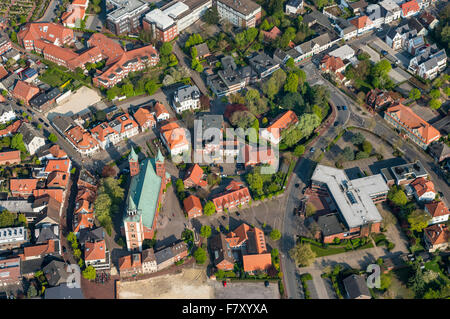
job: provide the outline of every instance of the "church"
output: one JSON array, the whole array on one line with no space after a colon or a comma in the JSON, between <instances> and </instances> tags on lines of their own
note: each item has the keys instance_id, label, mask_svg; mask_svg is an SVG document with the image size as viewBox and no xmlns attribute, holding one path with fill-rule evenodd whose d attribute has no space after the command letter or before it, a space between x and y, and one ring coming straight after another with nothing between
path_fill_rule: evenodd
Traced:
<instances>
[{"instance_id":1,"label":"church","mask_svg":"<svg viewBox=\"0 0 450 319\"><path fill-rule=\"evenodd\" d=\"M164 158L159 149L156 158L147 158L140 163L138 157L133 148L128 157L131 180L126 202L126 210L123 219L123 226L122 230L126 240L127 249L130 251L142 251L142 244L145 239L152 239L154 235L158 216L161 209L161 203L163 198L166 185L170 180L170 176L165 169Z\"/></svg>"}]
</instances>

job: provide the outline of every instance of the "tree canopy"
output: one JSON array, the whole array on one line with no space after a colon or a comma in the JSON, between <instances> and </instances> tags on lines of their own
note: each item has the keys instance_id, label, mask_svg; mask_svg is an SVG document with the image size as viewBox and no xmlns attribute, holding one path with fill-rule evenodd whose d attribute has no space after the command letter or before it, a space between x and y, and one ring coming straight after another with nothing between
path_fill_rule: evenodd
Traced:
<instances>
[{"instance_id":1,"label":"tree canopy","mask_svg":"<svg viewBox=\"0 0 450 319\"><path fill-rule=\"evenodd\" d=\"M301 266L307 266L311 265L314 260L316 256L316 255L312 250L310 244L301 244L299 243L293 248L289 251L289 253L291 257L296 263L297 264Z\"/></svg>"}]
</instances>

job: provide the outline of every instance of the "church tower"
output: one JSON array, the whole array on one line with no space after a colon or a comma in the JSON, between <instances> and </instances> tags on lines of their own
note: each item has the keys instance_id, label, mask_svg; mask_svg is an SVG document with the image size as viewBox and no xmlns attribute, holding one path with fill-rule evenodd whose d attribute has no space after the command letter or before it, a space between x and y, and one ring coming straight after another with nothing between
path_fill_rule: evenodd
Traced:
<instances>
[{"instance_id":1,"label":"church tower","mask_svg":"<svg viewBox=\"0 0 450 319\"><path fill-rule=\"evenodd\" d=\"M138 157L134 150L134 148L131 148L131 151L128 157L129 164L130 170L130 176L132 177L139 174L139 164Z\"/></svg>"}]
</instances>

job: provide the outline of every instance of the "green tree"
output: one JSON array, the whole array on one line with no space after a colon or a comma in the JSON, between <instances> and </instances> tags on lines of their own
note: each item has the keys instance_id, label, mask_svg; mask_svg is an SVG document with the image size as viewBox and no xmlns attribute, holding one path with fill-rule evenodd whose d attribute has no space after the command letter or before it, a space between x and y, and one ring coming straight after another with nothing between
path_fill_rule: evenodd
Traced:
<instances>
[{"instance_id":1,"label":"green tree","mask_svg":"<svg viewBox=\"0 0 450 319\"><path fill-rule=\"evenodd\" d=\"M351 140L351 141L354 145L358 145L362 144L365 140L365 138L363 134L359 132L357 133L352 135Z\"/></svg>"},{"instance_id":2,"label":"green tree","mask_svg":"<svg viewBox=\"0 0 450 319\"><path fill-rule=\"evenodd\" d=\"M128 84L124 84L121 88L121 94L126 96L129 97L133 96L134 94L134 88L132 84L130 83Z\"/></svg>"},{"instance_id":3,"label":"green tree","mask_svg":"<svg viewBox=\"0 0 450 319\"><path fill-rule=\"evenodd\" d=\"M203 225L201 228L200 233L201 236L205 238L209 238L211 235L211 227L207 225Z\"/></svg>"},{"instance_id":4,"label":"green tree","mask_svg":"<svg viewBox=\"0 0 450 319\"><path fill-rule=\"evenodd\" d=\"M18 41L17 37L17 33L14 31L12 31L10 35L10 38L12 42L17 43Z\"/></svg>"},{"instance_id":5,"label":"green tree","mask_svg":"<svg viewBox=\"0 0 450 319\"><path fill-rule=\"evenodd\" d=\"M73 250L73 254L74 256L77 260L80 259L81 255L81 250L77 248Z\"/></svg>"},{"instance_id":6,"label":"green tree","mask_svg":"<svg viewBox=\"0 0 450 319\"><path fill-rule=\"evenodd\" d=\"M113 88L108 89L106 93L108 100L112 100L116 97L121 94L121 89L119 87L115 86L111 87Z\"/></svg>"},{"instance_id":7,"label":"green tree","mask_svg":"<svg viewBox=\"0 0 450 319\"><path fill-rule=\"evenodd\" d=\"M148 95L152 95L157 91L159 87L157 83L155 81L151 80L150 80L145 83L145 89Z\"/></svg>"},{"instance_id":8,"label":"green tree","mask_svg":"<svg viewBox=\"0 0 450 319\"><path fill-rule=\"evenodd\" d=\"M355 158L354 152L351 147L348 146L343 149L342 156L345 161L353 161Z\"/></svg>"},{"instance_id":9,"label":"green tree","mask_svg":"<svg viewBox=\"0 0 450 319\"><path fill-rule=\"evenodd\" d=\"M259 195L259 196L263 194L263 180L261 175L257 172L252 172L254 173L248 173L246 177L246 180L252 193Z\"/></svg>"},{"instance_id":10,"label":"green tree","mask_svg":"<svg viewBox=\"0 0 450 319\"><path fill-rule=\"evenodd\" d=\"M67 236L67 240L71 243L76 242L77 240L77 239L76 235L72 232L70 232Z\"/></svg>"},{"instance_id":11,"label":"green tree","mask_svg":"<svg viewBox=\"0 0 450 319\"><path fill-rule=\"evenodd\" d=\"M205 23L212 25L216 25L218 24L220 19L219 14L216 7L214 6L208 9L207 9L202 18Z\"/></svg>"},{"instance_id":12,"label":"green tree","mask_svg":"<svg viewBox=\"0 0 450 319\"><path fill-rule=\"evenodd\" d=\"M27 294L27 298L32 298L37 296L38 294L36 287L32 284L30 284L29 288L28 286Z\"/></svg>"},{"instance_id":13,"label":"green tree","mask_svg":"<svg viewBox=\"0 0 450 319\"><path fill-rule=\"evenodd\" d=\"M387 196L390 201L395 205L399 207L406 205L408 201L408 199L406 195L402 189L397 187L398 186L393 186L389 191Z\"/></svg>"},{"instance_id":14,"label":"green tree","mask_svg":"<svg viewBox=\"0 0 450 319\"><path fill-rule=\"evenodd\" d=\"M194 257L196 261L197 264L204 264L206 260L207 257L206 252L203 248L199 247L198 247L194 253Z\"/></svg>"},{"instance_id":15,"label":"green tree","mask_svg":"<svg viewBox=\"0 0 450 319\"><path fill-rule=\"evenodd\" d=\"M439 109L441 107L442 103L443 102L438 99L431 99L429 103L430 108L431 108L435 110Z\"/></svg>"},{"instance_id":16,"label":"green tree","mask_svg":"<svg viewBox=\"0 0 450 319\"><path fill-rule=\"evenodd\" d=\"M292 93L297 92L299 83L299 77L294 73L290 73L287 78L286 82L284 86L284 91L286 92L290 92Z\"/></svg>"},{"instance_id":17,"label":"green tree","mask_svg":"<svg viewBox=\"0 0 450 319\"><path fill-rule=\"evenodd\" d=\"M299 156L303 155L305 151L305 146L303 145L297 145L294 150L294 155Z\"/></svg>"},{"instance_id":18,"label":"green tree","mask_svg":"<svg viewBox=\"0 0 450 319\"><path fill-rule=\"evenodd\" d=\"M56 135L52 133L48 136L48 140L53 143L56 143L58 139Z\"/></svg>"},{"instance_id":19,"label":"green tree","mask_svg":"<svg viewBox=\"0 0 450 319\"><path fill-rule=\"evenodd\" d=\"M369 141L365 140L364 141L362 144L362 148L365 153L370 154L371 154L373 148L372 145Z\"/></svg>"},{"instance_id":20,"label":"green tree","mask_svg":"<svg viewBox=\"0 0 450 319\"><path fill-rule=\"evenodd\" d=\"M4 210L4 211L0 213L0 228L9 227L13 226L16 218L16 215L6 210Z\"/></svg>"},{"instance_id":21,"label":"green tree","mask_svg":"<svg viewBox=\"0 0 450 319\"><path fill-rule=\"evenodd\" d=\"M82 273L83 277L86 279L90 280L94 280L96 277L96 269L91 265L90 265L84 269Z\"/></svg>"},{"instance_id":22,"label":"green tree","mask_svg":"<svg viewBox=\"0 0 450 319\"><path fill-rule=\"evenodd\" d=\"M214 214L216 211L216 209L214 203L211 201L209 201L205 204L204 209L204 213L206 216L210 216Z\"/></svg>"},{"instance_id":23,"label":"green tree","mask_svg":"<svg viewBox=\"0 0 450 319\"><path fill-rule=\"evenodd\" d=\"M387 290L391 285L392 279L391 281L391 276L390 274L386 274L382 273L380 279L380 289L383 290Z\"/></svg>"},{"instance_id":24,"label":"green tree","mask_svg":"<svg viewBox=\"0 0 450 319\"><path fill-rule=\"evenodd\" d=\"M317 212L317 208L315 207L313 203L309 202L310 203L307 203L305 210L306 216L308 217L312 216Z\"/></svg>"},{"instance_id":25,"label":"green tree","mask_svg":"<svg viewBox=\"0 0 450 319\"><path fill-rule=\"evenodd\" d=\"M172 48L173 50L172 44L169 42L165 42L161 45L160 50L160 55L163 56L169 56L172 52Z\"/></svg>"},{"instance_id":26,"label":"green tree","mask_svg":"<svg viewBox=\"0 0 450 319\"><path fill-rule=\"evenodd\" d=\"M427 226L430 219L428 213L422 210L416 210L414 211L408 215L408 221L410 225L410 229L413 231L422 232L423 229Z\"/></svg>"},{"instance_id":27,"label":"green tree","mask_svg":"<svg viewBox=\"0 0 450 319\"><path fill-rule=\"evenodd\" d=\"M289 251L289 253L291 257L296 263L297 264L301 266L307 266L311 265L314 260L316 256L316 255L312 250L310 246L310 244L301 244L299 243L293 248Z\"/></svg>"},{"instance_id":28,"label":"green tree","mask_svg":"<svg viewBox=\"0 0 450 319\"><path fill-rule=\"evenodd\" d=\"M439 89L432 89L429 94L429 95L432 99L436 99L440 98L441 94Z\"/></svg>"},{"instance_id":29,"label":"green tree","mask_svg":"<svg viewBox=\"0 0 450 319\"><path fill-rule=\"evenodd\" d=\"M15 223L17 226L21 226L26 227L28 223L25 215L23 214L18 214L17 217L17 219Z\"/></svg>"},{"instance_id":30,"label":"green tree","mask_svg":"<svg viewBox=\"0 0 450 319\"><path fill-rule=\"evenodd\" d=\"M277 229L273 229L270 233L269 237L273 240L276 241L278 241L281 237L281 232Z\"/></svg>"}]
</instances>

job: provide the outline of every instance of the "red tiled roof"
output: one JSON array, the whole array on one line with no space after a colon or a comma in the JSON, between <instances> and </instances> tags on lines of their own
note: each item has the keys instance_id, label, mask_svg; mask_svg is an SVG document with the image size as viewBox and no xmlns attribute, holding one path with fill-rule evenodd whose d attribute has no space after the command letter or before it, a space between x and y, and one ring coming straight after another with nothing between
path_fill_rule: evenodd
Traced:
<instances>
[{"instance_id":1,"label":"red tiled roof","mask_svg":"<svg viewBox=\"0 0 450 319\"><path fill-rule=\"evenodd\" d=\"M27 193L31 193L36 189L38 181L40 181L37 179L10 179L9 184L10 182L10 191L13 192Z\"/></svg>"},{"instance_id":2,"label":"red tiled roof","mask_svg":"<svg viewBox=\"0 0 450 319\"><path fill-rule=\"evenodd\" d=\"M251 272L259 270L264 271L268 269L272 264L271 258L271 254L270 253L266 253L264 254L244 255L243 258L243 267L245 272Z\"/></svg>"},{"instance_id":3,"label":"red tiled roof","mask_svg":"<svg viewBox=\"0 0 450 319\"><path fill-rule=\"evenodd\" d=\"M267 31L263 31L264 37L269 40L273 40L277 38L282 35L282 33L280 29L275 26L268 32Z\"/></svg>"},{"instance_id":4,"label":"red tiled roof","mask_svg":"<svg viewBox=\"0 0 450 319\"><path fill-rule=\"evenodd\" d=\"M14 162L21 162L20 151L16 150L17 151L0 152L0 161L5 163L9 161Z\"/></svg>"},{"instance_id":5,"label":"red tiled roof","mask_svg":"<svg viewBox=\"0 0 450 319\"><path fill-rule=\"evenodd\" d=\"M199 186L204 187L208 184L206 181L202 179L204 172L202 168L197 164L194 164L186 173L185 181L188 180L194 184Z\"/></svg>"},{"instance_id":6,"label":"red tiled roof","mask_svg":"<svg viewBox=\"0 0 450 319\"><path fill-rule=\"evenodd\" d=\"M402 122L401 125L411 130L418 130L413 134L421 136L424 143L428 144L435 140L439 139L441 135L438 130L431 125L416 114L414 112L411 108L407 107L400 103L396 105L389 107L386 111L388 115L392 117L392 114L396 114L397 118ZM395 117L394 120L398 121Z\"/></svg>"},{"instance_id":7,"label":"red tiled roof","mask_svg":"<svg viewBox=\"0 0 450 319\"><path fill-rule=\"evenodd\" d=\"M48 195L60 203L62 203L63 199L63 195L64 191L63 189L35 189L33 192L33 196L36 198L44 195Z\"/></svg>"},{"instance_id":8,"label":"red tiled roof","mask_svg":"<svg viewBox=\"0 0 450 319\"><path fill-rule=\"evenodd\" d=\"M73 2L72 5L68 7L68 11L64 12L62 16L61 15L61 20L63 24L75 24L77 20L81 20L84 19L86 9L84 8L76 5L75 6Z\"/></svg>"},{"instance_id":9,"label":"red tiled roof","mask_svg":"<svg viewBox=\"0 0 450 319\"><path fill-rule=\"evenodd\" d=\"M88 150L92 148L95 148L98 144L98 142L93 138L91 134L81 127L77 125L72 128L66 132L65 131L65 135L69 141L81 150Z\"/></svg>"},{"instance_id":10,"label":"red tiled roof","mask_svg":"<svg viewBox=\"0 0 450 319\"><path fill-rule=\"evenodd\" d=\"M285 129L291 125L296 123L298 122L298 118L296 114L291 110L288 111L278 116L268 128L267 126L267 130L272 133L272 135L276 138L278 138L281 131L281 130Z\"/></svg>"},{"instance_id":11,"label":"red tiled roof","mask_svg":"<svg viewBox=\"0 0 450 319\"><path fill-rule=\"evenodd\" d=\"M155 117L153 115L147 108L143 107L142 107L138 109L133 115L136 121L139 125L141 127L145 126L148 122L152 123L156 123Z\"/></svg>"},{"instance_id":12,"label":"red tiled roof","mask_svg":"<svg viewBox=\"0 0 450 319\"><path fill-rule=\"evenodd\" d=\"M246 144L244 147L244 157L245 165L247 166L252 165L263 164L267 164L271 165L276 163L276 158L275 154L271 148L253 147L250 145Z\"/></svg>"},{"instance_id":13,"label":"red tiled roof","mask_svg":"<svg viewBox=\"0 0 450 319\"><path fill-rule=\"evenodd\" d=\"M51 188L54 187L59 187L65 189L68 183L70 174L66 172L57 171L53 171L48 175L47 180L47 187Z\"/></svg>"},{"instance_id":14,"label":"red tiled roof","mask_svg":"<svg viewBox=\"0 0 450 319\"><path fill-rule=\"evenodd\" d=\"M55 252L55 244L53 240L49 240L47 243L43 244L25 247L24 248L24 257L27 258L29 257L44 256L51 253Z\"/></svg>"},{"instance_id":15,"label":"red tiled roof","mask_svg":"<svg viewBox=\"0 0 450 319\"><path fill-rule=\"evenodd\" d=\"M336 73L341 70L345 66L341 58L327 55L325 55L321 62L321 64L322 70L327 71L331 71L334 73Z\"/></svg>"},{"instance_id":16,"label":"red tiled roof","mask_svg":"<svg viewBox=\"0 0 450 319\"><path fill-rule=\"evenodd\" d=\"M428 192L432 192L435 193L434 184L430 181L422 177L416 179L412 182L410 184L414 189L417 195L420 197L426 193Z\"/></svg>"},{"instance_id":17,"label":"red tiled roof","mask_svg":"<svg viewBox=\"0 0 450 319\"><path fill-rule=\"evenodd\" d=\"M66 39L74 39L74 31L59 24L53 23L28 23L17 35L21 41L28 40L34 41L40 39L42 39L54 43L56 39L63 41Z\"/></svg>"},{"instance_id":18,"label":"red tiled roof","mask_svg":"<svg viewBox=\"0 0 450 319\"><path fill-rule=\"evenodd\" d=\"M101 33L95 33L88 39L88 45L91 47L99 47L103 56L107 57L107 64L110 64L119 59L123 55L124 51L122 47L118 43Z\"/></svg>"},{"instance_id":19,"label":"red tiled roof","mask_svg":"<svg viewBox=\"0 0 450 319\"><path fill-rule=\"evenodd\" d=\"M450 214L449 210L446 206L444 202L440 201L433 201L435 202L425 204L425 207L432 217L436 217L448 215Z\"/></svg>"},{"instance_id":20,"label":"red tiled roof","mask_svg":"<svg viewBox=\"0 0 450 319\"><path fill-rule=\"evenodd\" d=\"M84 255L86 261L91 261L105 259L106 257L106 245L104 240L100 240L102 241L92 242L87 242L85 245Z\"/></svg>"},{"instance_id":21,"label":"red tiled roof","mask_svg":"<svg viewBox=\"0 0 450 319\"><path fill-rule=\"evenodd\" d=\"M8 71L5 69L3 65L0 65L0 79L2 79L8 75Z\"/></svg>"},{"instance_id":22,"label":"red tiled roof","mask_svg":"<svg viewBox=\"0 0 450 319\"><path fill-rule=\"evenodd\" d=\"M428 239L433 246L436 245L443 244L447 242L448 242L450 236L450 232L445 224L436 224L428 227L424 229L424 234Z\"/></svg>"},{"instance_id":23,"label":"red tiled roof","mask_svg":"<svg viewBox=\"0 0 450 319\"><path fill-rule=\"evenodd\" d=\"M154 107L155 111L156 118L158 118L160 115L165 114L165 113L170 115L170 114L162 103L156 102Z\"/></svg>"},{"instance_id":24,"label":"red tiled roof","mask_svg":"<svg viewBox=\"0 0 450 319\"><path fill-rule=\"evenodd\" d=\"M92 135L102 142L110 135L119 134L107 123L109 122L104 122L96 126L90 130Z\"/></svg>"},{"instance_id":25,"label":"red tiled roof","mask_svg":"<svg viewBox=\"0 0 450 319\"><path fill-rule=\"evenodd\" d=\"M22 122L21 120L16 120L15 122L4 129L2 130L0 130L0 137L6 136L11 134L15 134L21 126Z\"/></svg>"},{"instance_id":26,"label":"red tiled roof","mask_svg":"<svg viewBox=\"0 0 450 319\"><path fill-rule=\"evenodd\" d=\"M176 122L172 122L170 123L165 125L160 128L161 134L163 135L166 142L170 150L172 150L178 146L189 144L187 139L185 130L179 126Z\"/></svg>"},{"instance_id":27,"label":"red tiled roof","mask_svg":"<svg viewBox=\"0 0 450 319\"><path fill-rule=\"evenodd\" d=\"M416 0L411 0L413 1L406 2L400 5L404 16L406 16L411 12L418 12L420 11L420 7Z\"/></svg>"},{"instance_id":28,"label":"red tiled roof","mask_svg":"<svg viewBox=\"0 0 450 319\"><path fill-rule=\"evenodd\" d=\"M49 148L50 155L51 153L53 157L58 158L63 158L67 157L67 153L63 150L61 149L59 145L56 144Z\"/></svg>"},{"instance_id":29,"label":"red tiled roof","mask_svg":"<svg viewBox=\"0 0 450 319\"><path fill-rule=\"evenodd\" d=\"M96 197L95 192L88 188L83 188L78 190L76 198L76 201L80 200L84 200L92 202L94 201Z\"/></svg>"},{"instance_id":30,"label":"red tiled roof","mask_svg":"<svg viewBox=\"0 0 450 319\"><path fill-rule=\"evenodd\" d=\"M30 99L39 93L39 88L33 86L23 81L19 80L15 86L12 93L16 98L26 101L28 103Z\"/></svg>"},{"instance_id":31,"label":"red tiled roof","mask_svg":"<svg viewBox=\"0 0 450 319\"><path fill-rule=\"evenodd\" d=\"M353 19L349 22L352 23L357 29L361 29L369 25L374 24L368 16L360 16L360 17Z\"/></svg>"},{"instance_id":32,"label":"red tiled roof","mask_svg":"<svg viewBox=\"0 0 450 319\"><path fill-rule=\"evenodd\" d=\"M185 199L184 200L183 202L184 208L186 212L187 213L191 212L193 209L202 211L202 206L200 200L197 196L191 195Z\"/></svg>"},{"instance_id":33,"label":"red tiled roof","mask_svg":"<svg viewBox=\"0 0 450 319\"><path fill-rule=\"evenodd\" d=\"M45 168L45 172L51 172L56 171L65 172L69 172L71 161L69 158L64 158L66 159L50 159L47 163L46 167Z\"/></svg>"},{"instance_id":34,"label":"red tiled roof","mask_svg":"<svg viewBox=\"0 0 450 319\"><path fill-rule=\"evenodd\" d=\"M133 257L133 255L129 255L119 258L119 270L124 270L136 267L140 267L141 265L141 256L140 254L136 254L137 257L138 255L138 260L134 260Z\"/></svg>"}]
</instances>

